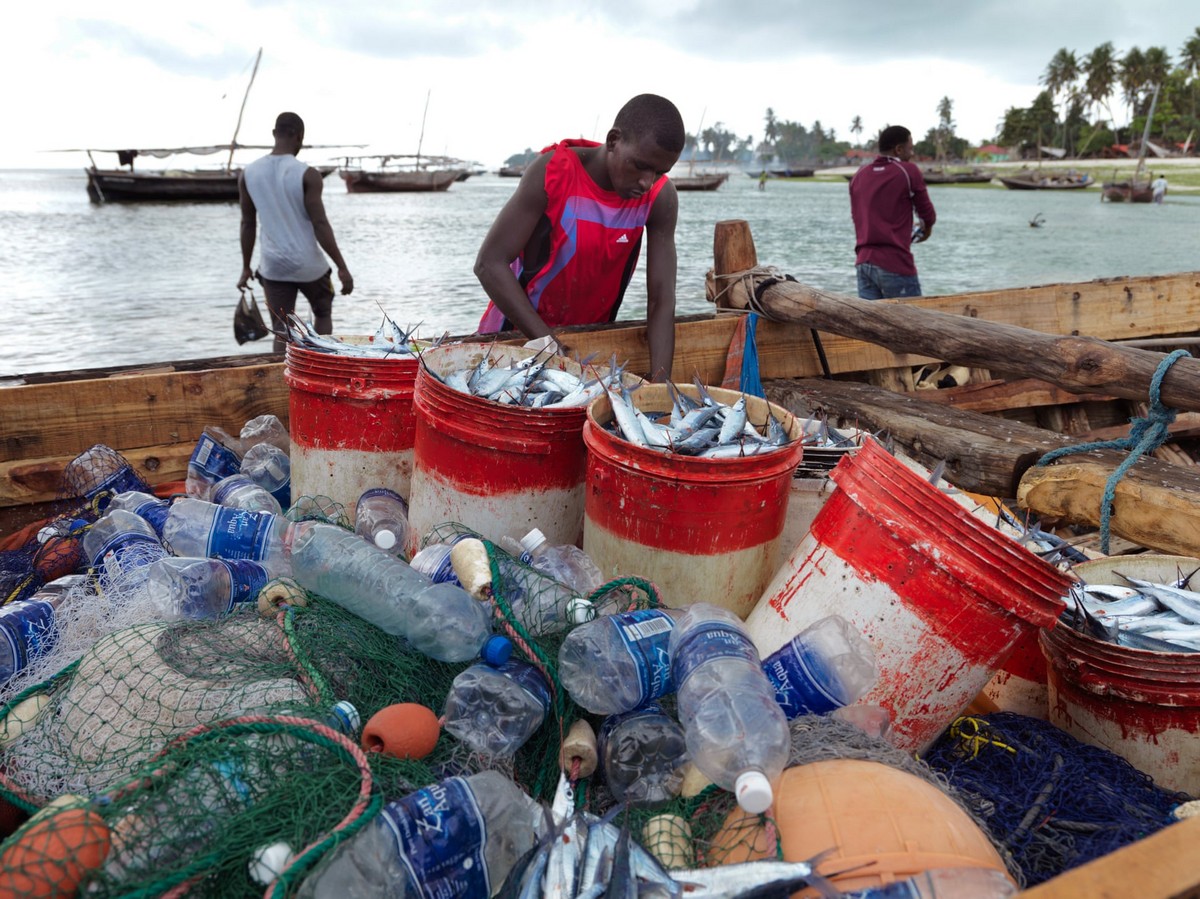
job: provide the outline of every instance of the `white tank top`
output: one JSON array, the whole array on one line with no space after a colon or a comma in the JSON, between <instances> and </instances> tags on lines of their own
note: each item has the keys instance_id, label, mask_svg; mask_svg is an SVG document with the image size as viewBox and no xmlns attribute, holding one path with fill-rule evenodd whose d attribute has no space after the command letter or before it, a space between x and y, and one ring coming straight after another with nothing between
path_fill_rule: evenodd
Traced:
<instances>
[{"instance_id":1,"label":"white tank top","mask_svg":"<svg viewBox=\"0 0 1200 899\"><path fill-rule=\"evenodd\" d=\"M258 159L246 166L243 177L248 192L256 208L260 227L260 254L258 273L267 279L302 283L314 281L328 272L330 267L316 240L312 224L304 205L303 177L308 165L289 154L273 154Z\"/></svg>"}]
</instances>

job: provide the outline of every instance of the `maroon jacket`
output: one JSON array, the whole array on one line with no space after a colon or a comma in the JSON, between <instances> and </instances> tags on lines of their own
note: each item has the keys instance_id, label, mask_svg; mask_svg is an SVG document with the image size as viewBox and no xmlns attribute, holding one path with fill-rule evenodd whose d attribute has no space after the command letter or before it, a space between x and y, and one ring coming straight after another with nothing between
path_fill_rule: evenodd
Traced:
<instances>
[{"instance_id":1,"label":"maroon jacket","mask_svg":"<svg viewBox=\"0 0 1200 899\"><path fill-rule=\"evenodd\" d=\"M920 169L913 163L882 155L859 169L849 184L852 217L856 233L856 264L873 264L893 274L916 276L917 271L911 250L914 208L921 219L931 226L936 220L936 214Z\"/></svg>"}]
</instances>

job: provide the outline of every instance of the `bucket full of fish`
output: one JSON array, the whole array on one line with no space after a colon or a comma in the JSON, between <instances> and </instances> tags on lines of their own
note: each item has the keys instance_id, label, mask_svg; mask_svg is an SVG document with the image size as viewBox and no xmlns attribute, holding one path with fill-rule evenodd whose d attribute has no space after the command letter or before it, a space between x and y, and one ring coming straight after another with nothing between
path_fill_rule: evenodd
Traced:
<instances>
[{"instance_id":1,"label":"bucket full of fish","mask_svg":"<svg viewBox=\"0 0 1200 899\"><path fill-rule=\"evenodd\" d=\"M418 363L410 336L387 318L375 336L338 338L318 335L293 315L284 373L289 389L289 418L292 496L325 495L351 510L364 489L386 486L407 497L412 469L414 425L412 403Z\"/></svg>"},{"instance_id":2,"label":"bucket full of fish","mask_svg":"<svg viewBox=\"0 0 1200 899\"><path fill-rule=\"evenodd\" d=\"M635 574L655 582L666 605L681 607L700 601L720 605L744 618L769 578L786 517L792 477L803 453L801 422L785 410L759 398L717 388L647 384L630 393L613 393L592 403L583 435L588 449L583 548L608 578Z\"/></svg>"},{"instance_id":3,"label":"bucket full of fish","mask_svg":"<svg viewBox=\"0 0 1200 899\"><path fill-rule=\"evenodd\" d=\"M878 683L858 703L884 707L893 717L890 737L897 747L922 752L991 679L1023 633L1032 628L1053 626L1064 606L1068 577L997 530L992 529L884 449L877 441L868 438L857 452L846 456L830 474L838 487L813 520L809 532L775 576L748 617L747 628L764 658L820 618L838 613L851 622L872 645L879 669Z\"/></svg>"},{"instance_id":4,"label":"bucket full of fish","mask_svg":"<svg viewBox=\"0 0 1200 899\"><path fill-rule=\"evenodd\" d=\"M1049 720L1076 738L1118 754L1166 788L1200 796L1200 593L1193 590L1200 558L1145 554L1105 558L1076 565L1072 570L1080 582L1071 588L1071 605L1063 614L1058 627L1041 635L1041 646L1048 664Z\"/></svg>"},{"instance_id":5,"label":"bucket full of fish","mask_svg":"<svg viewBox=\"0 0 1200 899\"><path fill-rule=\"evenodd\" d=\"M522 348L475 344L452 344L428 350L423 354L414 397L415 414L414 465L409 509L411 553L431 530L447 521L470 522L473 530L489 540L520 536L537 526L551 544L579 544L582 526L586 451L581 437L588 403L604 391L601 380L623 379L632 386L641 380L621 373L615 362L584 368L568 358Z\"/></svg>"}]
</instances>

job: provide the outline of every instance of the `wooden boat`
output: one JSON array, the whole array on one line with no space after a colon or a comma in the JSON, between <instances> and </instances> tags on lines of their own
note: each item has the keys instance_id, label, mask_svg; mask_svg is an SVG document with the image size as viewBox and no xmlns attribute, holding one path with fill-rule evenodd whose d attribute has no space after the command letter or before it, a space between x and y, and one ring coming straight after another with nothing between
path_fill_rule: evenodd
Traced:
<instances>
[{"instance_id":1,"label":"wooden boat","mask_svg":"<svg viewBox=\"0 0 1200 899\"><path fill-rule=\"evenodd\" d=\"M712 191L717 189L729 179L729 173L708 173L704 174L679 176L670 176L670 180L679 191Z\"/></svg>"},{"instance_id":2,"label":"wooden boat","mask_svg":"<svg viewBox=\"0 0 1200 899\"><path fill-rule=\"evenodd\" d=\"M1159 93L1160 86L1156 85L1138 153L1137 162L1133 176L1125 180L1117 180L1114 172L1114 180L1102 184L1101 200L1111 202L1149 203L1153 201L1153 191L1149 179L1145 175L1145 158L1155 109Z\"/></svg>"},{"instance_id":3,"label":"wooden boat","mask_svg":"<svg viewBox=\"0 0 1200 899\"><path fill-rule=\"evenodd\" d=\"M953 170L943 167L923 167L921 172L927 185L953 184L964 183L987 183L992 180L993 174L980 168L975 168L967 171L959 170Z\"/></svg>"},{"instance_id":4,"label":"wooden boat","mask_svg":"<svg viewBox=\"0 0 1200 899\"><path fill-rule=\"evenodd\" d=\"M525 165L506 166L500 168L497 173L501 177L513 177L518 178L523 175L526 167Z\"/></svg>"},{"instance_id":5,"label":"wooden boat","mask_svg":"<svg viewBox=\"0 0 1200 899\"><path fill-rule=\"evenodd\" d=\"M389 166L388 161L401 157L387 156L373 157L353 157L357 160L376 158L382 160L378 168L365 169L349 161L339 171L349 193L412 192L428 192L445 191L456 181L465 170L457 168L419 168L412 166Z\"/></svg>"},{"instance_id":6,"label":"wooden boat","mask_svg":"<svg viewBox=\"0 0 1200 899\"><path fill-rule=\"evenodd\" d=\"M781 179L794 178L804 178L811 177L815 174L815 169L811 167L789 167L791 166L780 169L772 169L768 170L768 174L773 178Z\"/></svg>"},{"instance_id":7,"label":"wooden boat","mask_svg":"<svg viewBox=\"0 0 1200 899\"><path fill-rule=\"evenodd\" d=\"M1012 175L996 177L1007 189L1018 190L1072 190L1085 189L1093 184L1094 180L1090 174L1033 169L1023 169Z\"/></svg>"}]
</instances>

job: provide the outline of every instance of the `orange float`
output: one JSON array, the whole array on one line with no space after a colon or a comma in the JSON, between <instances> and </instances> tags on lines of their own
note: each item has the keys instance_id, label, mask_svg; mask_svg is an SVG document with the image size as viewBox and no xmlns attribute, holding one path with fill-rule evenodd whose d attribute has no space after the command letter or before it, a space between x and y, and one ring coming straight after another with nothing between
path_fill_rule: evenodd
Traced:
<instances>
[{"instance_id":1,"label":"orange float","mask_svg":"<svg viewBox=\"0 0 1200 899\"><path fill-rule=\"evenodd\" d=\"M111 836L104 819L88 806L81 797L68 795L59 798L39 812L0 846L0 899L64 899L76 896L85 877L103 865L111 846Z\"/></svg>"},{"instance_id":2,"label":"orange float","mask_svg":"<svg viewBox=\"0 0 1200 899\"><path fill-rule=\"evenodd\" d=\"M385 707L372 716L364 727L361 738L361 745L367 752L378 752L399 758L420 759L432 752L440 736L440 723L436 714L425 706L415 703L401 703Z\"/></svg>"}]
</instances>

